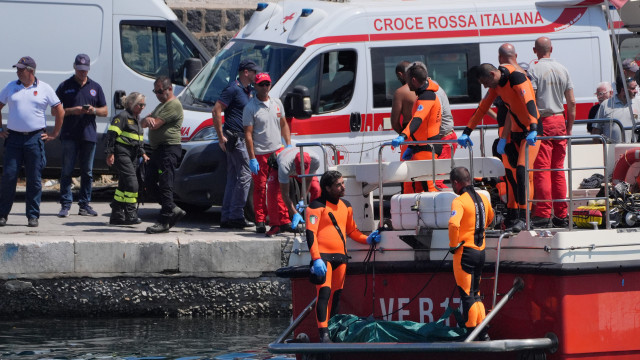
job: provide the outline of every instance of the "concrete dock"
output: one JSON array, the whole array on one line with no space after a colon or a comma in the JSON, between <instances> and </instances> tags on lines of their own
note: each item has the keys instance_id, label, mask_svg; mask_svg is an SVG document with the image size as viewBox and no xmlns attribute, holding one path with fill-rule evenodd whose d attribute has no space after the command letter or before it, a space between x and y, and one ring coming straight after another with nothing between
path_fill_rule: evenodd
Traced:
<instances>
[{"instance_id":1,"label":"concrete dock","mask_svg":"<svg viewBox=\"0 0 640 360\"><path fill-rule=\"evenodd\" d=\"M111 209L107 201L91 203L100 216L94 217L79 216L77 204L72 205L69 218L57 218L59 206L54 195L46 196L42 204L39 228L27 227L23 201L17 198L5 227L0 227L0 289L9 291L0 291L0 316L44 316L159 315L286 315L290 302L289 280L276 278L273 274L283 263L282 249L290 238L283 236L268 238L250 228L243 231L222 229L218 225L220 212L213 209L203 213L189 214L167 233L151 235L145 232L146 227L153 224L159 211L158 204L144 204L138 212L144 223L133 226L110 226L108 222Z\"/></svg>"}]
</instances>

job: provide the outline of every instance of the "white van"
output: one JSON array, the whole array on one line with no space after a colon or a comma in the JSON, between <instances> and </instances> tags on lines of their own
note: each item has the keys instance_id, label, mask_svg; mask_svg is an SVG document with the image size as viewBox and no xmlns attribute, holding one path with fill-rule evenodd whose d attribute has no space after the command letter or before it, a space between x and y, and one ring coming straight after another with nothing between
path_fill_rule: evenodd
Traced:
<instances>
[{"instance_id":1,"label":"white van","mask_svg":"<svg viewBox=\"0 0 640 360\"><path fill-rule=\"evenodd\" d=\"M537 59L532 49L536 38L547 35L553 42L553 57L566 66L571 73L577 105L577 119L585 119L595 100L594 91L598 82L614 80L611 45L603 6L591 1L546 1L516 0L508 1L452 0L448 1L350 0L339 2L305 0L260 4L248 23L203 69L179 96L186 111L183 132L183 148L186 152L176 176L175 192L179 200L205 207L221 202L225 176L225 158L217 143L211 119L211 109L226 84L235 78L240 59L251 58L270 74L274 83L270 95L283 99L289 118L293 142L330 142L338 146L340 162L352 163L376 161L378 145L395 137L389 119L393 93L400 85L394 73L395 66L400 60L421 61L428 65L429 76L437 81L448 94L456 126L465 126L485 91L469 73L471 67L487 62L497 64L498 46L506 42L514 44L520 63L531 63ZM287 99L296 87L310 96L310 111L293 112ZM399 152L387 148L382 159L397 159ZM490 155L493 132L485 143L485 149ZM485 117L485 124L495 124L495 120ZM477 142L479 130L472 133Z\"/></svg>"},{"instance_id":2,"label":"white van","mask_svg":"<svg viewBox=\"0 0 640 360\"><path fill-rule=\"evenodd\" d=\"M74 74L73 63L77 53L87 53L91 59L90 77L102 86L109 106L109 117L97 118L99 140L96 152L94 171L99 173L107 170L101 137L105 135L110 119L123 108L117 101L123 94L135 91L143 93L147 99L147 110L151 110L159 103L152 91L155 78L160 75L171 76L177 94L186 84L185 71L189 64L209 61L210 55L182 24L168 6L161 0L59 0L55 1L29 0L0 0L0 32L3 36L0 45L0 86L4 87L8 82L17 80L16 72L12 65L23 56L31 56L37 63L36 76L56 89L59 84ZM46 144L47 164L46 173L58 178L61 165L61 146L58 140ZM53 119L48 117L48 125L53 127ZM6 106L2 112L9 111Z\"/></svg>"}]
</instances>

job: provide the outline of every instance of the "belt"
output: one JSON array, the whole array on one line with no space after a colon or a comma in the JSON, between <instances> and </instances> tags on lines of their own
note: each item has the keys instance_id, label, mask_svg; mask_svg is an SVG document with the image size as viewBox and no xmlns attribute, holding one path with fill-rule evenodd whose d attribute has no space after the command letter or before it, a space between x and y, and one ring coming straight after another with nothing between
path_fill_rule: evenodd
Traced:
<instances>
[{"instance_id":1,"label":"belt","mask_svg":"<svg viewBox=\"0 0 640 360\"><path fill-rule=\"evenodd\" d=\"M25 132L17 131L9 129L8 130L9 133L12 134L28 136L34 135L38 133L42 132L46 129L43 128L41 129L36 130L29 132Z\"/></svg>"}]
</instances>

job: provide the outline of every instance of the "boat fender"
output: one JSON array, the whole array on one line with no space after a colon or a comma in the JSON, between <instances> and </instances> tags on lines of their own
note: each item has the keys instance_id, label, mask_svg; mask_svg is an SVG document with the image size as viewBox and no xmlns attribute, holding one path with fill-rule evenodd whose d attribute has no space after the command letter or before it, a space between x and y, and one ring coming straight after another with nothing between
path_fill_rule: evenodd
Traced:
<instances>
[{"instance_id":1,"label":"boat fender","mask_svg":"<svg viewBox=\"0 0 640 360\"><path fill-rule=\"evenodd\" d=\"M622 157L616 162L612 176L612 183L620 182L624 182L626 178L628 170L630 169L631 165L639 161L640 161L640 147L628 149Z\"/></svg>"}]
</instances>

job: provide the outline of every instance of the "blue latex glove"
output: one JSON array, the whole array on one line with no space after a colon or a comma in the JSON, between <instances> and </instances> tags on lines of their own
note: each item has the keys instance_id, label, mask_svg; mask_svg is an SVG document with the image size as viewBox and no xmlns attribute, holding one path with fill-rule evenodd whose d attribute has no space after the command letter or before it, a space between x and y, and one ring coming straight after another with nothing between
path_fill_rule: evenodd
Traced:
<instances>
[{"instance_id":1,"label":"blue latex glove","mask_svg":"<svg viewBox=\"0 0 640 360\"><path fill-rule=\"evenodd\" d=\"M413 150L411 148L407 148L402 155L402 160L403 160L407 161L412 159L413 154Z\"/></svg>"},{"instance_id":2,"label":"blue latex glove","mask_svg":"<svg viewBox=\"0 0 640 360\"><path fill-rule=\"evenodd\" d=\"M285 146L285 149L293 147L293 145L291 144L289 144Z\"/></svg>"},{"instance_id":3,"label":"blue latex glove","mask_svg":"<svg viewBox=\"0 0 640 360\"><path fill-rule=\"evenodd\" d=\"M300 200L296 205L295 207L296 211L301 212L303 212L306 207L303 200Z\"/></svg>"},{"instance_id":4,"label":"blue latex glove","mask_svg":"<svg viewBox=\"0 0 640 360\"><path fill-rule=\"evenodd\" d=\"M254 175L257 175L259 171L260 168L257 159L250 159L250 160L249 164L250 170Z\"/></svg>"},{"instance_id":5,"label":"blue latex glove","mask_svg":"<svg viewBox=\"0 0 640 360\"><path fill-rule=\"evenodd\" d=\"M313 274L320 276L324 276L326 273L327 269L325 264L322 259L317 259L315 260L314 260L313 264L310 270Z\"/></svg>"},{"instance_id":6,"label":"blue latex glove","mask_svg":"<svg viewBox=\"0 0 640 360\"><path fill-rule=\"evenodd\" d=\"M305 222L302 217L299 213L295 213L292 218L291 227L295 230L299 223L305 223Z\"/></svg>"},{"instance_id":7,"label":"blue latex glove","mask_svg":"<svg viewBox=\"0 0 640 360\"><path fill-rule=\"evenodd\" d=\"M464 148L466 148L468 145L473 146L473 144L468 135L464 134L459 135L461 136L457 139L459 145Z\"/></svg>"},{"instance_id":8,"label":"blue latex glove","mask_svg":"<svg viewBox=\"0 0 640 360\"><path fill-rule=\"evenodd\" d=\"M498 143L497 146L497 152L500 154L504 154L505 150L506 143L506 139L502 138L500 138Z\"/></svg>"},{"instance_id":9,"label":"blue latex glove","mask_svg":"<svg viewBox=\"0 0 640 360\"><path fill-rule=\"evenodd\" d=\"M399 145L405 141L405 139L404 137L399 135L400 136L398 136L392 140L392 145L394 148L399 146Z\"/></svg>"},{"instance_id":10,"label":"blue latex glove","mask_svg":"<svg viewBox=\"0 0 640 360\"><path fill-rule=\"evenodd\" d=\"M376 244L380 242L381 241L381 237L379 229L377 229L368 236L366 240L368 245L369 244L375 243Z\"/></svg>"},{"instance_id":11,"label":"blue latex glove","mask_svg":"<svg viewBox=\"0 0 640 360\"><path fill-rule=\"evenodd\" d=\"M536 142L537 132L537 131L533 130L535 131L530 131L526 138L527 143L531 146L534 146Z\"/></svg>"}]
</instances>

